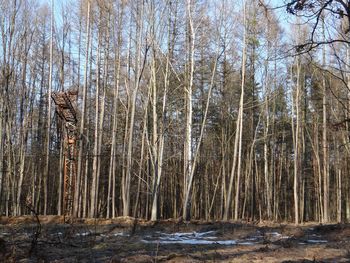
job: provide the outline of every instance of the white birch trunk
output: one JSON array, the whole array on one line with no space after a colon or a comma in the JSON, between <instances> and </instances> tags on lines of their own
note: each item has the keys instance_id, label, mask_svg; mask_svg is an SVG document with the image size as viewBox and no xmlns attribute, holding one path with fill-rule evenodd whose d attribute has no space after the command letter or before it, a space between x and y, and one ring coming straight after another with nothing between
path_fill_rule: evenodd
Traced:
<instances>
[{"instance_id":1,"label":"white birch trunk","mask_svg":"<svg viewBox=\"0 0 350 263\"><path fill-rule=\"evenodd\" d=\"M100 100L100 55L101 37L101 33L98 30L98 42L97 51L96 74L96 80L95 103L95 123L94 138L93 161L92 181L91 188L90 193L91 191L90 198L90 217L95 217L97 210L97 196L98 192L97 183L98 171L99 165L98 167L99 155L98 151L99 149L99 120L100 104L99 100Z\"/></svg>"},{"instance_id":2,"label":"white birch trunk","mask_svg":"<svg viewBox=\"0 0 350 263\"><path fill-rule=\"evenodd\" d=\"M189 60L188 84L185 87L186 119L186 129L184 149L184 163L185 161L184 170L184 193L183 216L184 220L190 220L190 202L188 194L190 187L190 181L192 166L192 103L192 91L193 85L194 63L194 50L195 34L193 25L193 21L191 4L191 0L187 0L186 8L188 23L188 32L187 32L189 40L188 44Z\"/></svg>"},{"instance_id":3,"label":"white birch trunk","mask_svg":"<svg viewBox=\"0 0 350 263\"><path fill-rule=\"evenodd\" d=\"M241 95L239 109L240 112L238 120L239 122L239 140L238 157L237 176L236 187L235 200L235 204L234 219L238 221L239 205L240 184L241 172L241 164L242 160L241 156L242 150L242 140L243 122L244 90L245 80L245 76L246 54L246 22L247 24L246 17L246 2L247 1L243 0L243 9L244 7L243 14L244 27L243 38L243 42L242 63L242 72L241 91Z\"/></svg>"}]
</instances>

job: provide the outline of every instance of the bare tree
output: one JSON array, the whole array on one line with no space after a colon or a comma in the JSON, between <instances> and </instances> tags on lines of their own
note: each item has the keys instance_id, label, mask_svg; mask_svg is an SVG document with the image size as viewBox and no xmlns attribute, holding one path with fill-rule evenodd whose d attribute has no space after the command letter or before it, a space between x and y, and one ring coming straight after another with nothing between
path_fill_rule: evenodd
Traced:
<instances>
[{"instance_id":1,"label":"bare tree","mask_svg":"<svg viewBox=\"0 0 350 263\"><path fill-rule=\"evenodd\" d=\"M247 2L243 1L243 21L244 26L243 37L242 60L241 69L241 88L238 114L236 124L234 147L233 161L230 176L229 186L226 199L226 202L223 219L228 221L231 202L231 197L232 193L235 174L237 174L236 187L235 200L234 219L236 220L238 219L239 201L241 171L241 167L242 159L241 161L242 145L242 133L244 97L245 76L246 60L246 3ZM236 170L236 163L237 165L237 173Z\"/></svg>"},{"instance_id":2,"label":"bare tree","mask_svg":"<svg viewBox=\"0 0 350 263\"><path fill-rule=\"evenodd\" d=\"M86 114L87 93L88 85L88 64L90 53L89 54L90 48L90 14L91 4L89 0L87 2L87 7L86 30L86 47L85 54L84 77L84 83L82 93L82 99L80 127L79 131L80 135L80 141L78 154L77 175L76 183L75 188L75 192L73 206L73 215L78 216L80 211L79 210L79 199L81 191L81 187L80 185L82 173L83 155L84 144L83 146L84 138L84 134Z\"/></svg>"}]
</instances>

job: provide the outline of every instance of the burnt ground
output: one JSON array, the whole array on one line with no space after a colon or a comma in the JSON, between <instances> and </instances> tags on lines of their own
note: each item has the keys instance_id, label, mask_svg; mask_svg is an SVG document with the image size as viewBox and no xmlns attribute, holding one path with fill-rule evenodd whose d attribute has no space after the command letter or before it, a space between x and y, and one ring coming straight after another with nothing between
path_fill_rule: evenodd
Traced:
<instances>
[{"instance_id":1,"label":"burnt ground","mask_svg":"<svg viewBox=\"0 0 350 263\"><path fill-rule=\"evenodd\" d=\"M40 225L36 221L34 217L24 217L10 218L0 217L0 262L350 262L350 224L336 224L322 225L310 223L298 226L287 224L279 224L265 223L261 224L210 222L197 222L185 223L173 221L163 221L154 223L128 218L119 218L112 220L78 220L70 224L64 224L61 217L53 216L39 217Z\"/></svg>"}]
</instances>

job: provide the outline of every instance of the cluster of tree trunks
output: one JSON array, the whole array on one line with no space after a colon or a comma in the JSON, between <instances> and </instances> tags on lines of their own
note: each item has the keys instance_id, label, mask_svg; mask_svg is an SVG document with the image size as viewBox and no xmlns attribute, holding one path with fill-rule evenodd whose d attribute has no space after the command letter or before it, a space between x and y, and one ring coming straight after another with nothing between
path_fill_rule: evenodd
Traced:
<instances>
[{"instance_id":1,"label":"cluster of tree trunks","mask_svg":"<svg viewBox=\"0 0 350 263\"><path fill-rule=\"evenodd\" d=\"M289 57L285 50L308 41L304 37L318 29L297 19L290 27L291 37L287 37L274 10L258 0L229 1L189 0L131 0L87 0L43 3L31 0L0 1L0 215L14 216L30 214L33 209L39 214L62 214L64 152L60 118L55 114L50 95L53 91L78 90L79 137L76 157L77 171L72 214L77 217L104 217L131 216L154 220L164 218L244 220L268 220L301 222L308 221L346 221L350 219L349 137L350 101L349 44L344 41ZM320 16L319 41L325 42L329 34L325 16Z\"/></svg>"}]
</instances>

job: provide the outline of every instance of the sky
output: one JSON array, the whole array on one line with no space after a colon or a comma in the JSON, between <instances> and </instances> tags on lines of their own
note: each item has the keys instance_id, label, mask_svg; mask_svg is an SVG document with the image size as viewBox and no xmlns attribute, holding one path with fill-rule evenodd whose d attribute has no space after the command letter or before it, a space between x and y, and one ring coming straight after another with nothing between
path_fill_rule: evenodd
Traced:
<instances>
[{"instance_id":1,"label":"sky","mask_svg":"<svg viewBox=\"0 0 350 263\"><path fill-rule=\"evenodd\" d=\"M279 17L283 27L287 27L290 19L287 17L291 16L287 14L286 9L284 6L286 4L287 0L264 0L264 1L268 6L275 7L282 7L280 8L275 10L276 15ZM51 1L54 1L55 8L55 12L56 16L60 16L61 14L61 8L64 3L71 2L77 2L78 0L72 1L74 0L38 0L40 4L41 3L45 3L49 5L50 6L51 5ZM236 0L231 0L233 4ZM216 1L221 1L219 0L213 0Z\"/></svg>"}]
</instances>

